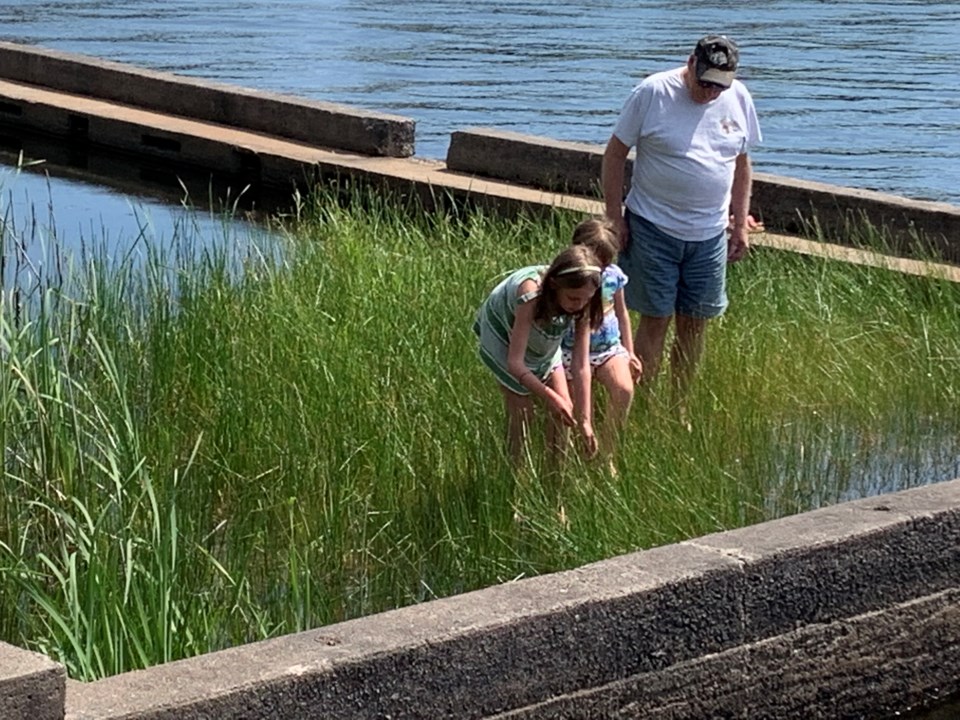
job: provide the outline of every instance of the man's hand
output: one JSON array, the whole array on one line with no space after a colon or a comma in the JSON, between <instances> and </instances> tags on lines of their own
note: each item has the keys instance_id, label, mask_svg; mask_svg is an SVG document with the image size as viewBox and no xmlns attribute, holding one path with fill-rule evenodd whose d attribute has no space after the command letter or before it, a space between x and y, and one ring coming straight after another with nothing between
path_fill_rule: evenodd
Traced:
<instances>
[{"instance_id":1,"label":"man's hand","mask_svg":"<svg viewBox=\"0 0 960 720\"><path fill-rule=\"evenodd\" d=\"M614 223L618 230L619 251L625 251L629 243L630 237L629 225L624 214L618 215L620 216L608 218Z\"/></svg>"},{"instance_id":2,"label":"man's hand","mask_svg":"<svg viewBox=\"0 0 960 720\"><path fill-rule=\"evenodd\" d=\"M727 259L729 263L734 263L745 257L749 249L749 243L748 230L744 225L730 230L728 237L728 246Z\"/></svg>"},{"instance_id":3,"label":"man's hand","mask_svg":"<svg viewBox=\"0 0 960 720\"><path fill-rule=\"evenodd\" d=\"M743 225L737 226L735 216L730 214L727 230L729 234L728 241L728 262L736 262L744 257L749 249L749 234L765 232L765 226L756 220L752 215L748 214Z\"/></svg>"},{"instance_id":4,"label":"man's hand","mask_svg":"<svg viewBox=\"0 0 960 720\"><path fill-rule=\"evenodd\" d=\"M748 233L760 233L765 232L765 227L763 223L758 221L750 214L748 214L745 223ZM729 215L727 231L732 231L736 226L734 214Z\"/></svg>"}]
</instances>

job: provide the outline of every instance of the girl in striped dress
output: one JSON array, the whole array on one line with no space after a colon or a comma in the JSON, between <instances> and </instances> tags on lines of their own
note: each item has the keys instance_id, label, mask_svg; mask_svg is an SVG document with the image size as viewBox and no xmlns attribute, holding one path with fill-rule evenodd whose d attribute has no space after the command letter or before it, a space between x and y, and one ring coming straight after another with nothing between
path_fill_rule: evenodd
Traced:
<instances>
[{"instance_id":1,"label":"girl in striped dress","mask_svg":"<svg viewBox=\"0 0 960 720\"><path fill-rule=\"evenodd\" d=\"M535 397L548 409L547 446L553 453L562 453L565 437L563 426L577 426L586 455L596 454L597 444L592 425L591 380L588 355L590 332L601 324L603 313L600 291L602 269L593 251L588 246L569 246L557 256L549 266L529 266L513 272L492 291L480 308L473 328L479 339L480 360L493 372L504 398L507 417L507 436L509 455L516 466L520 463L536 406ZM565 375L560 352L561 339L569 326L575 327L571 366L572 394Z\"/></svg>"}]
</instances>

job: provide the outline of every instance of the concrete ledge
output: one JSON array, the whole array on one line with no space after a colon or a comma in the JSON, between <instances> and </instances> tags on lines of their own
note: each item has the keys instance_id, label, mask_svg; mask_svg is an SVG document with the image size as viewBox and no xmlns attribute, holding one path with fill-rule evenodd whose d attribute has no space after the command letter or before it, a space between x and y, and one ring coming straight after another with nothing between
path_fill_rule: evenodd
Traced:
<instances>
[{"instance_id":1,"label":"concrete ledge","mask_svg":"<svg viewBox=\"0 0 960 720\"><path fill-rule=\"evenodd\" d=\"M816 220L826 237L847 238L866 221L884 234L892 252L929 259L931 254L950 262L960 263L960 207L949 204L911 200L894 195L801 180L757 172L754 176L752 211L772 231L803 234ZM452 133L446 164L452 170L552 190L597 197L604 146L561 142L547 138L498 131L485 128L473 128ZM628 159L625 177L628 183L632 167L632 159Z\"/></svg>"},{"instance_id":2,"label":"concrete ledge","mask_svg":"<svg viewBox=\"0 0 960 720\"><path fill-rule=\"evenodd\" d=\"M592 144L564 142L548 138L494 130L485 128L473 128L452 133L446 159L447 167L452 170L540 188L551 191L602 198L600 183L603 147Z\"/></svg>"},{"instance_id":3,"label":"concrete ledge","mask_svg":"<svg viewBox=\"0 0 960 720\"><path fill-rule=\"evenodd\" d=\"M838 505L691 541L697 547L739 559L750 592L744 596L743 613L746 639L750 642L812 624L828 622L876 610L960 585L960 482L956 481Z\"/></svg>"},{"instance_id":4,"label":"concrete ledge","mask_svg":"<svg viewBox=\"0 0 960 720\"><path fill-rule=\"evenodd\" d=\"M682 546L672 546L572 571L480 591L335 625L316 631L251 645L94 683L67 698L70 718L169 717L479 718L578 689L603 684L623 675L666 667L679 660L740 643L736 605L738 574L732 561Z\"/></svg>"},{"instance_id":5,"label":"concrete ledge","mask_svg":"<svg viewBox=\"0 0 960 720\"><path fill-rule=\"evenodd\" d=\"M59 720L64 717L66 674L64 668L43 655L25 651L0 641L0 717L4 720Z\"/></svg>"},{"instance_id":6,"label":"concrete ledge","mask_svg":"<svg viewBox=\"0 0 960 720\"><path fill-rule=\"evenodd\" d=\"M597 718L641 718L645 720L701 720L705 718L749 718L753 720L833 720L837 718L890 717L960 690L956 669L960 664L960 646L955 633L960 624L960 592L953 590L841 621L808 626L781 636L679 664L666 670L638 675L603 687L558 698L535 706L498 715L496 720L587 720Z\"/></svg>"},{"instance_id":7,"label":"concrete ledge","mask_svg":"<svg viewBox=\"0 0 960 720\"><path fill-rule=\"evenodd\" d=\"M960 264L960 207L946 203L913 200L890 194L808 181L764 173L754 172L753 203L762 220L771 222L773 228L786 233L808 234L814 220L827 238L847 238L863 227L865 221L882 234L892 253L939 259Z\"/></svg>"},{"instance_id":8,"label":"concrete ledge","mask_svg":"<svg viewBox=\"0 0 960 720\"><path fill-rule=\"evenodd\" d=\"M335 148L376 156L408 157L414 154L415 122L410 118L360 110L349 106L312 101L293 96L263 92L153 71L88 57L10 43L0 42L0 68L4 79L82 96L107 100L146 109L279 136L318 146ZM9 105L0 109L6 117L16 113L17 108Z\"/></svg>"},{"instance_id":9,"label":"concrete ledge","mask_svg":"<svg viewBox=\"0 0 960 720\"><path fill-rule=\"evenodd\" d=\"M960 679L945 673L960 655L960 587L960 479L950 482L851 503L608 560L569 571L508 584L102 680L67 687L67 717L76 720L122 718L410 718L565 717L698 718L712 713L774 719L834 717L839 702L848 702L870 714L910 705L938 690L955 688Z\"/></svg>"}]
</instances>

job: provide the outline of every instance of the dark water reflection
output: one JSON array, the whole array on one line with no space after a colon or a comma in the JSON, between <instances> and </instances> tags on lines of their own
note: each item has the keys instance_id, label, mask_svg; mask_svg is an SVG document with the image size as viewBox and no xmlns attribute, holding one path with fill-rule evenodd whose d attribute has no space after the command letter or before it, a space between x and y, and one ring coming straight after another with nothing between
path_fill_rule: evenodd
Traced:
<instances>
[{"instance_id":1,"label":"dark water reflection","mask_svg":"<svg viewBox=\"0 0 960 720\"><path fill-rule=\"evenodd\" d=\"M57 287L63 289L73 268L74 273L92 257L102 258L115 265L141 265L148 256L189 253L196 257L215 247L229 247L239 257L250 247L262 254L275 244L269 228L263 221L266 215L289 210L289 197L254 194L240 182L176 168L139 163L129 158L109 153L66 151L35 137L22 136L23 155L0 150L0 162L10 168L0 183L0 286L4 293L17 292L20 299L36 296L38 288ZM49 161L18 169L23 157L47 156Z\"/></svg>"},{"instance_id":2,"label":"dark water reflection","mask_svg":"<svg viewBox=\"0 0 960 720\"><path fill-rule=\"evenodd\" d=\"M892 422L870 430L843 424L832 427L820 438L790 438L788 426L776 426L773 446L779 448L779 456L774 459L765 496L767 517L779 517L852 500L884 494L960 477L960 439L955 434L951 418L931 417Z\"/></svg>"}]
</instances>

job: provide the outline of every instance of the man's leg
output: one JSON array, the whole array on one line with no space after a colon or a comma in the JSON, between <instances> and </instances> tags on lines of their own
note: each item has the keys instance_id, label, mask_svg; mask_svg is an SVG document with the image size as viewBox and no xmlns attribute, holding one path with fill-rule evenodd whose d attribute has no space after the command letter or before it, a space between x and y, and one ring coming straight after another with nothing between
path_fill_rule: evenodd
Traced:
<instances>
[{"instance_id":1,"label":"man's leg","mask_svg":"<svg viewBox=\"0 0 960 720\"><path fill-rule=\"evenodd\" d=\"M681 314L676 314L676 329L674 341L671 351L671 375L674 398L677 403L682 403L687 394L704 350L707 319L697 318Z\"/></svg>"},{"instance_id":2,"label":"man's leg","mask_svg":"<svg viewBox=\"0 0 960 720\"><path fill-rule=\"evenodd\" d=\"M641 315L634 336L634 349L644 365L641 384L652 386L662 362L665 340L675 310L681 263L685 243L667 235L647 220L627 211L626 216L631 233L629 245L619 254L618 263L630 280L623 290L627 308Z\"/></svg>"},{"instance_id":3,"label":"man's leg","mask_svg":"<svg viewBox=\"0 0 960 720\"><path fill-rule=\"evenodd\" d=\"M651 385L657 376L662 360L666 335L670 325L671 317L656 317L641 315L635 332L634 349L643 363L642 385Z\"/></svg>"},{"instance_id":4,"label":"man's leg","mask_svg":"<svg viewBox=\"0 0 960 720\"><path fill-rule=\"evenodd\" d=\"M721 233L706 241L688 243L685 249L678 294L674 343L671 349L671 356L673 401L684 411L684 401L704 352L706 327L708 319L720 316L727 307L726 282L727 252L726 233Z\"/></svg>"}]
</instances>

